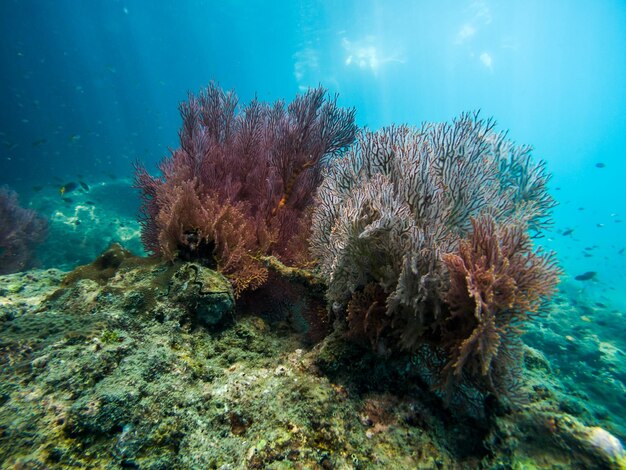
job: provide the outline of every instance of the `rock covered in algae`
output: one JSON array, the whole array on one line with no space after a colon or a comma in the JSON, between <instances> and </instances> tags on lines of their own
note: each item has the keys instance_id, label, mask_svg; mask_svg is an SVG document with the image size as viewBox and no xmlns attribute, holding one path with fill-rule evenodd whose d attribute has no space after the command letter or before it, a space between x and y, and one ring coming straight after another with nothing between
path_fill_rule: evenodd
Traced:
<instances>
[{"instance_id":1,"label":"rock covered in algae","mask_svg":"<svg viewBox=\"0 0 626 470\"><path fill-rule=\"evenodd\" d=\"M564 280L562 292L555 298L553 312L548 312L537 325L530 325L524 339L528 344L542 351L550 362L555 373L559 374L561 385L576 391L575 395L567 401L565 410L577 416L600 421L602 426L624 442L626 438L626 358L626 337L621 329L614 326L626 323L626 314L620 309L608 304L592 301L590 296L599 294L599 291L590 290L586 292L582 291L571 282Z\"/></svg>"},{"instance_id":2,"label":"rock covered in algae","mask_svg":"<svg viewBox=\"0 0 626 470\"><path fill-rule=\"evenodd\" d=\"M234 301L232 288L226 279L218 273L195 263L186 263L177 270L172 277L167 291L174 301L186 305L193 310L198 321L207 325L218 325L226 315L232 313L234 309Z\"/></svg>"},{"instance_id":3,"label":"rock covered in algae","mask_svg":"<svg viewBox=\"0 0 626 470\"><path fill-rule=\"evenodd\" d=\"M335 332L314 347L308 347L299 334L276 328L250 311L232 320L232 295L223 277L194 263L169 264L133 257L120 247L115 247L94 262L67 275L53 270L0 277L0 306L11 313L0 317L0 468L132 468L151 469L238 468L384 469L425 468L620 468L618 442L594 426L593 422L573 405L564 406L568 396L540 351L526 349L528 403L518 409L492 405L488 415L482 418L445 403L423 383L418 362L401 358L382 358L345 341Z\"/></svg>"},{"instance_id":4,"label":"rock covered in algae","mask_svg":"<svg viewBox=\"0 0 626 470\"><path fill-rule=\"evenodd\" d=\"M102 287L97 300L113 301L117 297L124 298L123 307L133 311L140 310L157 312L173 312L183 309L187 314L188 320L215 326L227 318L231 317L234 310L234 299L232 287L227 279L219 273L196 263L180 262L171 264L159 263L154 260L136 257L119 245L114 244L91 264L79 267L66 276L63 282L65 289L61 289L54 296L64 297L82 283L85 287L92 281Z\"/></svg>"}]
</instances>

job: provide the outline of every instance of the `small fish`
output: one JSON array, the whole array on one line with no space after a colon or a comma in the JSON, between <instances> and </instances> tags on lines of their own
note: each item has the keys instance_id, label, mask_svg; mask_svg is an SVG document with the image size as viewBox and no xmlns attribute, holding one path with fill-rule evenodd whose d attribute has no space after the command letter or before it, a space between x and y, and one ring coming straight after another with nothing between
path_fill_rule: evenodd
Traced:
<instances>
[{"instance_id":1,"label":"small fish","mask_svg":"<svg viewBox=\"0 0 626 470\"><path fill-rule=\"evenodd\" d=\"M607 166L604 163L600 162L599 162L595 164L595 167L598 168L604 168Z\"/></svg>"},{"instance_id":2,"label":"small fish","mask_svg":"<svg viewBox=\"0 0 626 470\"><path fill-rule=\"evenodd\" d=\"M84 182L83 181L79 181L80 186L84 189L82 190L88 191L90 190L89 186Z\"/></svg>"},{"instance_id":3,"label":"small fish","mask_svg":"<svg viewBox=\"0 0 626 470\"><path fill-rule=\"evenodd\" d=\"M72 203L73 201L73 199L66 197L64 197L62 198L64 202L68 203Z\"/></svg>"},{"instance_id":4,"label":"small fish","mask_svg":"<svg viewBox=\"0 0 626 470\"><path fill-rule=\"evenodd\" d=\"M604 224L600 223L597 223L596 226L597 228L601 228L604 227Z\"/></svg>"},{"instance_id":5,"label":"small fish","mask_svg":"<svg viewBox=\"0 0 626 470\"><path fill-rule=\"evenodd\" d=\"M623 255L626 249L626 247L623 248L618 251L619 256L620 255Z\"/></svg>"},{"instance_id":6,"label":"small fish","mask_svg":"<svg viewBox=\"0 0 626 470\"><path fill-rule=\"evenodd\" d=\"M84 202L86 203L84 204L91 205L92 205L92 206L96 204L93 201L89 200L88 200Z\"/></svg>"},{"instance_id":7,"label":"small fish","mask_svg":"<svg viewBox=\"0 0 626 470\"><path fill-rule=\"evenodd\" d=\"M607 307L604 303L600 302L596 302L595 305L601 308L605 308Z\"/></svg>"},{"instance_id":8,"label":"small fish","mask_svg":"<svg viewBox=\"0 0 626 470\"><path fill-rule=\"evenodd\" d=\"M69 140L71 143L75 143L79 141L81 137L80 134L73 134L69 136Z\"/></svg>"},{"instance_id":9,"label":"small fish","mask_svg":"<svg viewBox=\"0 0 626 470\"><path fill-rule=\"evenodd\" d=\"M584 313L588 315L593 315L595 312L592 308L587 305L583 305L580 305L579 309Z\"/></svg>"},{"instance_id":10,"label":"small fish","mask_svg":"<svg viewBox=\"0 0 626 470\"><path fill-rule=\"evenodd\" d=\"M62 186L59 190L61 196L72 191L78 187L78 186L75 182L71 182Z\"/></svg>"},{"instance_id":11,"label":"small fish","mask_svg":"<svg viewBox=\"0 0 626 470\"><path fill-rule=\"evenodd\" d=\"M32 146L35 147L37 147L46 143L47 143L47 139L43 138L36 140L32 142Z\"/></svg>"},{"instance_id":12,"label":"small fish","mask_svg":"<svg viewBox=\"0 0 626 470\"><path fill-rule=\"evenodd\" d=\"M34 186L32 187L33 191L38 192L42 190L43 188L43 186L37 185L39 186Z\"/></svg>"},{"instance_id":13,"label":"small fish","mask_svg":"<svg viewBox=\"0 0 626 470\"><path fill-rule=\"evenodd\" d=\"M581 281L587 281L595 278L597 273L593 271L589 271L582 274L575 276L574 280Z\"/></svg>"},{"instance_id":14,"label":"small fish","mask_svg":"<svg viewBox=\"0 0 626 470\"><path fill-rule=\"evenodd\" d=\"M573 229L569 228L571 229L567 229L561 233L563 234L561 235L566 236L571 235L573 233L574 229Z\"/></svg>"},{"instance_id":15,"label":"small fish","mask_svg":"<svg viewBox=\"0 0 626 470\"><path fill-rule=\"evenodd\" d=\"M589 253L585 252L583 253L583 257L588 258L592 257L593 255Z\"/></svg>"},{"instance_id":16,"label":"small fish","mask_svg":"<svg viewBox=\"0 0 626 470\"><path fill-rule=\"evenodd\" d=\"M580 207L579 206L578 211L584 211L585 210L584 207Z\"/></svg>"}]
</instances>

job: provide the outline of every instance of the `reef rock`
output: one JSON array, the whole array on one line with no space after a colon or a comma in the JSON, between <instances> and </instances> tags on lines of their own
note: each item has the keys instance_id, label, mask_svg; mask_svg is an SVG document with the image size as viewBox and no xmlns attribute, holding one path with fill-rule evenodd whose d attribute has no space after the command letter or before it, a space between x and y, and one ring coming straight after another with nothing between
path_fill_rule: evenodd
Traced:
<instances>
[{"instance_id":1,"label":"reef rock","mask_svg":"<svg viewBox=\"0 0 626 470\"><path fill-rule=\"evenodd\" d=\"M283 321L262 318L253 301L235 310L230 284L223 276L195 263L169 263L137 257L115 245L96 260L69 273L49 269L0 277L0 468L139 468L143 469L328 468L432 468L624 468L622 443L576 405L540 351L525 349L525 404L512 407L487 399L480 413L470 401L446 403L424 383L419 362L405 357L382 357L346 341L336 331L314 346Z\"/></svg>"}]
</instances>

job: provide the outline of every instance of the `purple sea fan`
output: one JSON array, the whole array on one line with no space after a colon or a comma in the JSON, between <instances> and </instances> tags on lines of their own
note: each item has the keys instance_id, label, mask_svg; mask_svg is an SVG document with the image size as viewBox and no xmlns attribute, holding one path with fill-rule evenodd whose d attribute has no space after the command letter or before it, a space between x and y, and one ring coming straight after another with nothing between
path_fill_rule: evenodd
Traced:
<instances>
[{"instance_id":1,"label":"purple sea fan","mask_svg":"<svg viewBox=\"0 0 626 470\"><path fill-rule=\"evenodd\" d=\"M267 274L264 265L258 260L261 255L274 255L289 264L305 264L308 255L307 238L311 205L315 191L321 180L321 170L333 156L338 155L353 142L356 131L353 109L344 110L320 87L298 96L287 106L281 100L271 105L255 99L240 108L236 95L222 90L212 83L197 96L191 95L180 107L183 124L179 132L180 147L160 163L161 177L153 177L141 166L137 165L136 184L142 195L142 239L147 250L173 260L177 258L198 260L214 266L228 276L235 285L238 293L262 285Z\"/></svg>"},{"instance_id":2,"label":"purple sea fan","mask_svg":"<svg viewBox=\"0 0 626 470\"><path fill-rule=\"evenodd\" d=\"M43 241L47 232L47 222L33 210L22 208L19 204L16 193L6 188L0 188L0 274L7 274L25 270L33 266L35 262L35 256L34 251L37 245Z\"/></svg>"}]
</instances>

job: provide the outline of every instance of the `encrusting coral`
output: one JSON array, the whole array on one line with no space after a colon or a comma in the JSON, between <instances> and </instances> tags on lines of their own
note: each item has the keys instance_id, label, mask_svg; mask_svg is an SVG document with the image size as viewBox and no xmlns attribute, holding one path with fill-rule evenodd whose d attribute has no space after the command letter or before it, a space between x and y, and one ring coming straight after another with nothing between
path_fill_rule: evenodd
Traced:
<instances>
[{"instance_id":1,"label":"encrusting coral","mask_svg":"<svg viewBox=\"0 0 626 470\"><path fill-rule=\"evenodd\" d=\"M136 185L142 193L142 239L147 250L171 260L176 258L198 260L223 272L234 284L236 295L259 286L265 282L268 270L258 258L263 255L273 255L290 264L305 263L307 255L306 235L314 193L321 180L321 170L329 158L340 153L353 142L356 131L353 110L339 109L334 98L328 98L323 88L312 89L299 96L287 107L281 100L271 106L256 99L239 109L235 93L223 91L212 82L206 90L182 103L180 108L183 124L180 133L180 147L160 163L161 177L150 176L143 166L137 164Z\"/></svg>"},{"instance_id":2,"label":"encrusting coral","mask_svg":"<svg viewBox=\"0 0 626 470\"><path fill-rule=\"evenodd\" d=\"M438 358L440 380L465 375L482 390L500 392L506 390L512 370L506 353L519 337L518 328L539 305L540 301L551 294L558 278L558 270L551 256L532 251L528 232L539 233L549 222L549 215L554 203L547 191L548 176L543 163L532 161L529 147L512 145L504 133L495 133L493 121L480 119L477 114L464 114L450 124L425 124L419 130L403 126L385 128L377 132L364 131L350 150L330 163L320 188L313 218L311 252L318 261L319 272L328 284L327 298L333 310L346 320L348 337L369 341L376 351L385 354L395 351L416 351L426 346Z\"/></svg>"}]
</instances>

